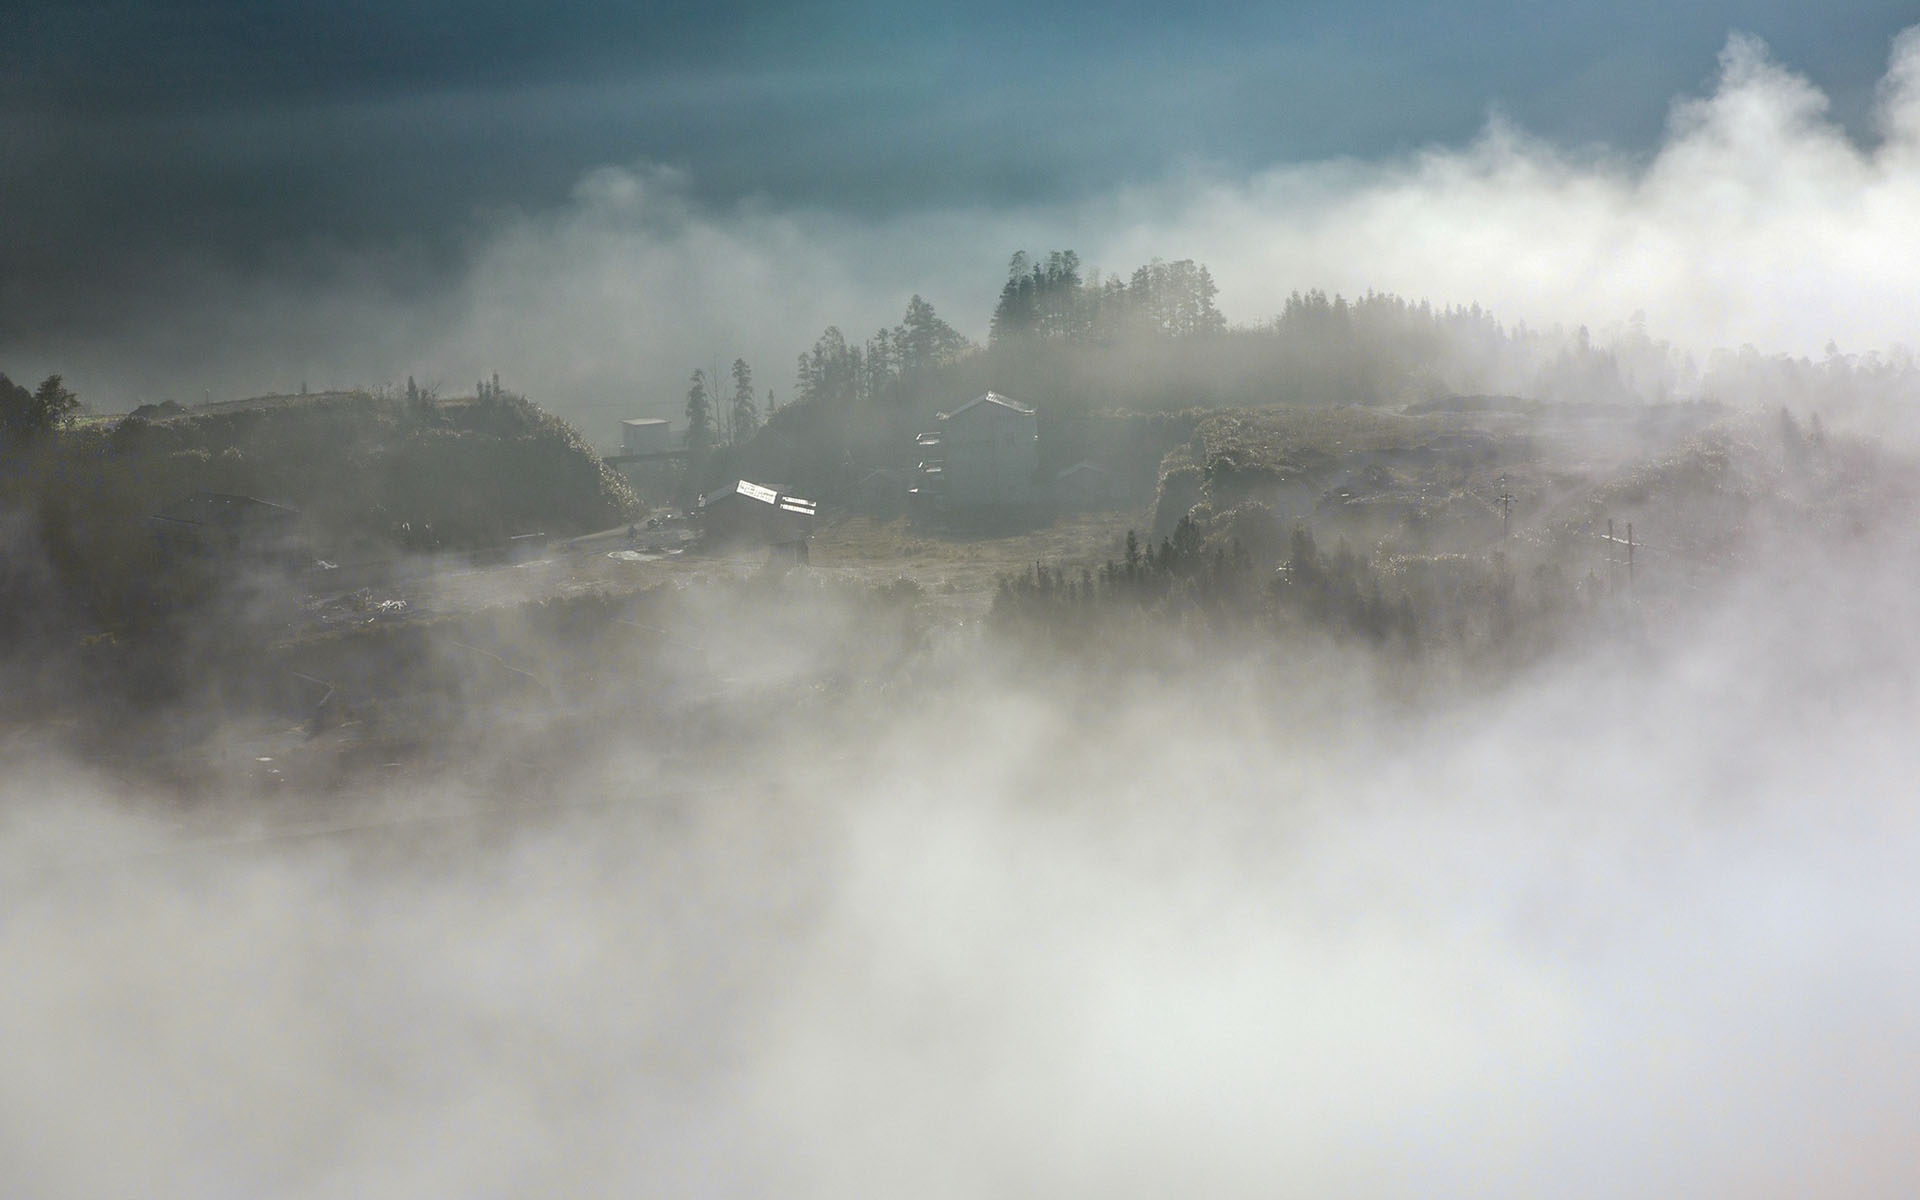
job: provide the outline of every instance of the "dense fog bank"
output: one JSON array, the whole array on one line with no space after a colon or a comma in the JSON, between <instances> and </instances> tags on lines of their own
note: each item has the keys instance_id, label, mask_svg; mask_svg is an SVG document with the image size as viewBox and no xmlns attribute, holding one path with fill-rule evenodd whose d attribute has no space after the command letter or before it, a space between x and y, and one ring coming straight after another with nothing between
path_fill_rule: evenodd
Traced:
<instances>
[{"instance_id":1,"label":"dense fog bank","mask_svg":"<svg viewBox=\"0 0 1920 1200\"><path fill-rule=\"evenodd\" d=\"M1916 646L1910 539L1880 532L1842 544L1785 546L1688 606L1552 655L1491 687L1408 686L1363 648L1323 643L1063 677L958 632L934 640L917 689L848 694L749 722L725 693L699 716L712 734L699 755L615 714L535 779L471 769L408 773L344 799L273 793L252 815L172 805L17 739L0 793L5 995L0 998L0 1173L12 1194L690 1193L1163 1195L1170 1190L1583 1195L1912 1190L1917 935L1911 930ZM818 661L743 637L728 675L754 689L811 679Z\"/></svg>"}]
</instances>

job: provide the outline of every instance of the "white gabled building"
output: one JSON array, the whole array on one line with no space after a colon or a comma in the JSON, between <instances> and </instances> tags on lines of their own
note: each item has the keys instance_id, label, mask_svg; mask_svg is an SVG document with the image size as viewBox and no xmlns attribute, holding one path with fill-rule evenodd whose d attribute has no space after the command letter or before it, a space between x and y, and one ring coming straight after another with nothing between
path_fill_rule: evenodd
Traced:
<instances>
[{"instance_id":1,"label":"white gabled building","mask_svg":"<svg viewBox=\"0 0 1920 1200\"><path fill-rule=\"evenodd\" d=\"M1039 462L1037 410L990 391L937 416L938 428L915 439L920 455L916 492L944 509L1023 507L1032 504Z\"/></svg>"}]
</instances>

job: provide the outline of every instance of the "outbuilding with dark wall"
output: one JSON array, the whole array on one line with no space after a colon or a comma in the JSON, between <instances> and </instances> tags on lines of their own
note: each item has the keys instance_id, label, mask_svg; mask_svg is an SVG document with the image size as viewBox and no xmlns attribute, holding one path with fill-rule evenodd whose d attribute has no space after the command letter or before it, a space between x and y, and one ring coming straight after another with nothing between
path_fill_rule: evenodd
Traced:
<instances>
[{"instance_id":1,"label":"outbuilding with dark wall","mask_svg":"<svg viewBox=\"0 0 1920 1200\"><path fill-rule=\"evenodd\" d=\"M146 521L166 555L173 557L197 556L303 566L313 561L302 532L299 510L249 496L198 491L149 516Z\"/></svg>"},{"instance_id":2,"label":"outbuilding with dark wall","mask_svg":"<svg viewBox=\"0 0 1920 1200\"><path fill-rule=\"evenodd\" d=\"M816 502L786 493L782 489L741 479L700 498L698 514L703 545L716 548L800 544L811 536L817 511Z\"/></svg>"}]
</instances>

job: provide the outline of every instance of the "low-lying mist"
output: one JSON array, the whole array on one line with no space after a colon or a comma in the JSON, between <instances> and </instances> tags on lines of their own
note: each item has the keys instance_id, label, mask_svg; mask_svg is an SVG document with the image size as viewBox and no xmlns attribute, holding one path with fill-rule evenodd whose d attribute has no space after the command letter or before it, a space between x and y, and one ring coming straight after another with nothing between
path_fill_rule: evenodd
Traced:
<instances>
[{"instance_id":1,"label":"low-lying mist","mask_svg":"<svg viewBox=\"0 0 1920 1200\"><path fill-rule=\"evenodd\" d=\"M1894 42L1874 147L1849 141L1811 85L1736 36L1710 96L1676 104L1667 142L1646 161L1541 145L1495 121L1473 147L1135 187L1067 210L912 212L874 221L755 202L707 211L671 168L611 165L588 173L562 210L490 217L453 286L400 289L377 251L307 290L215 271L177 276L124 328L0 347L12 370L62 370L100 408L192 387L260 392L421 377L414 417L492 369L586 424L678 405L689 368L751 357L765 382L828 322L884 324L920 291L978 340L1009 248L1075 244L1090 262L1205 259L1238 330L1214 341L1099 348L1114 377L1223 357L1304 287L1479 303L1570 332L1491 339L1535 357L1381 407L1118 414L1115 428L1183 431L1139 458L1146 567L1066 563L1002 605L937 578L891 579L918 556L989 572L992 536L872 521L865 559L788 569L640 545L638 523L525 563L427 544L337 597L289 596L285 575L232 568L174 611L139 556L99 551L139 621L116 627L62 589L59 509L25 504L0 529L0 596L21 619L0 659L0 1193L10 1196L679 1195L1912 1195L1920 1093L1920 926L1915 926L1920 638L1911 337L1920 177L1920 33ZM278 456L199 456L284 487L296 459L345 510L380 489L334 473L302 433ZM102 452L48 463L48 497L147 470ZM97 545L148 547L152 505L125 499ZM1292 379L1253 397L1171 395L1167 406L1270 404ZM1638 521L1637 567L1602 524ZM459 478L536 477L505 457Z\"/></svg>"},{"instance_id":2,"label":"low-lying mist","mask_svg":"<svg viewBox=\"0 0 1920 1200\"><path fill-rule=\"evenodd\" d=\"M1919 553L1891 513L1874 529L1753 549L1737 571L1679 603L1635 609L1510 670L1469 677L1445 657L1410 663L1355 641L1169 638L1167 653L1076 662L948 624L899 637L882 664L843 670L870 616L808 573L688 594L670 627L632 628L678 667L575 691L572 703L470 714L461 759L361 773L342 794L266 784L242 762L221 794L186 802L59 751L57 729L15 735L0 788L0 1189L11 1195L1168 1195L1909 1194L1916 1182L1909 1135L1920 1109L1920 938L1912 912Z\"/></svg>"}]
</instances>

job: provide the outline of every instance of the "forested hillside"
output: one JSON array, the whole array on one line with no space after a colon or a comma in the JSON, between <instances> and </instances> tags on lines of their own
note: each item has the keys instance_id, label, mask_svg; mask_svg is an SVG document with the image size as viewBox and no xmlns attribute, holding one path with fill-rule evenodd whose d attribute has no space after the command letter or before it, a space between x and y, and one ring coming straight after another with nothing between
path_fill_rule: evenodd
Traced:
<instances>
[{"instance_id":1,"label":"forested hillside","mask_svg":"<svg viewBox=\"0 0 1920 1200\"><path fill-rule=\"evenodd\" d=\"M1896 406L1914 390L1920 371L1909 357L1847 356L1834 349L1821 361L1762 354L1750 348L1716 353L1703 363L1655 336L1638 320L1605 331L1541 329L1503 321L1477 304L1447 305L1371 291L1351 299L1315 289L1295 292L1278 313L1234 323L1216 305L1217 289L1205 264L1157 259L1122 275L1086 268L1071 250L1012 256L984 345L972 343L915 294L898 324L860 339L833 325L800 355L787 405L751 413L724 437L703 436L693 472L704 486L739 474L764 475L827 497L839 496L875 467L912 467L912 438L936 413L990 389L1038 408L1043 470L1058 470L1084 458L1145 453L1107 425L1119 414L1174 414L1199 410L1358 406L1422 409L1456 404L1461 396L1494 396L1564 406L1642 406L1689 401L1769 408ZM718 407L698 378L688 415Z\"/></svg>"}]
</instances>

